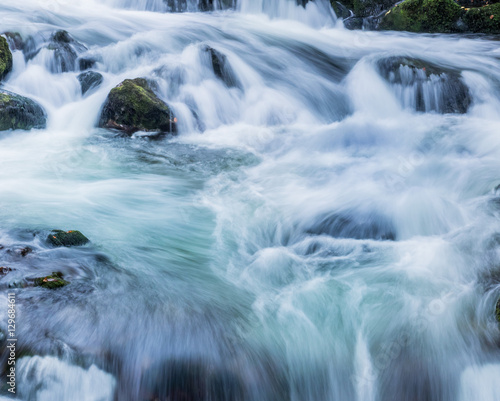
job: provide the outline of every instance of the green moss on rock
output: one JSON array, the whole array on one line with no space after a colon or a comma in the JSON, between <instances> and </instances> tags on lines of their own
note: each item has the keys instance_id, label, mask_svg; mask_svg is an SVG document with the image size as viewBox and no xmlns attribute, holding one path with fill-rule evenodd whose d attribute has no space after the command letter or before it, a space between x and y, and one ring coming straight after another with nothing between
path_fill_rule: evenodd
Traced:
<instances>
[{"instance_id":1,"label":"green moss on rock","mask_svg":"<svg viewBox=\"0 0 500 401\"><path fill-rule=\"evenodd\" d=\"M407 0L393 8L384 16L380 24L380 29L387 30L393 30L415 32L440 33L447 33L459 31L458 23L459 19L462 14L462 10L460 6L452 0Z\"/></svg>"},{"instance_id":2,"label":"green moss on rock","mask_svg":"<svg viewBox=\"0 0 500 401\"><path fill-rule=\"evenodd\" d=\"M168 132L176 132L176 120L167 104L157 97L146 80L142 78L137 78L132 80L127 79L111 90L105 103L100 117L99 126L105 128L114 128L124 131L129 134L139 131Z\"/></svg>"},{"instance_id":3,"label":"green moss on rock","mask_svg":"<svg viewBox=\"0 0 500 401\"><path fill-rule=\"evenodd\" d=\"M67 231L59 230L54 230L49 235L47 239L49 243L57 247L62 247L81 246L86 244L90 242L88 238L83 235L80 231L74 230Z\"/></svg>"},{"instance_id":4,"label":"green moss on rock","mask_svg":"<svg viewBox=\"0 0 500 401\"><path fill-rule=\"evenodd\" d=\"M463 22L466 26L468 31L476 33L486 33L495 34L500 33L500 3L494 4L482 7L468 9L462 19Z\"/></svg>"},{"instance_id":5,"label":"green moss on rock","mask_svg":"<svg viewBox=\"0 0 500 401\"><path fill-rule=\"evenodd\" d=\"M12 69L12 54L9 48L7 40L4 37L0 36L0 80L4 78L6 74L8 74Z\"/></svg>"},{"instance_id":6,"label":"green moss on rock","mask_svg":"<svg viewBox=\"0 0 500 401\"><path fill-rule=\"evenodd\" d=\"M55 289L63 287L71 283L63 279L63 277L62 273L58 272L54 272L50 275L45 277L37 278L36 278L34 283L36 287L37 286L42 287L48 289Z\"/></svg>"},{"instance_id":7,"label":"green moss on rock","mask_svg":"<svg viewBox=\"0 0 500 401\"><path fill-rule=\"evenodd\" d=\"M4 90L0 90L0 131L3 131L11 129L18 129L29 130L33 128L45 128L46 124L46 115L44 110L37 103L30 99Z\"/></svg>"}]
</instances>

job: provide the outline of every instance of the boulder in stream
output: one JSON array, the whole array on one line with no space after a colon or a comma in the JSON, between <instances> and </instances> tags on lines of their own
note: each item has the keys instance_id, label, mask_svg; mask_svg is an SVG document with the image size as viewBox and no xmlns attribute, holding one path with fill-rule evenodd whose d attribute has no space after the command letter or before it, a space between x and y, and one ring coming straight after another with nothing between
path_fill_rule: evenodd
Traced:
<instances>
[{"instance_id":1,"label":"boulder in stream","mask_svg":"<svg viewBox=\"0 0 500 401\"><path fill-rule=\"evenodd\" d=\"M72 38L67 31L61 30L56 32L51 36L51 40L47 47L47 49L54 52L54 59L51 65L51 71L56 73L72 71L76 70L76 61L78 57L78 54L86 50L86 47Z\"/></svg>"},{"instance_id":2,"label":"boulder in stream","mask_svg":"<svg viewBox=\"0 0 500 401\"><path fill-rule=\"evenodd\" d=\"M82 95L85 95L89 91L98 87L102 84L103 80L103 76L99 73L94 71L87 71L78 75L77 79L80 81Z\"/></svg>"},{"instance_id":3,"label":"boulder in stream","mask_svg":"<svg viewBox=\"0 0 500 401\"><path fill-rule=\"evenodd\" d=\"M404 91L403 99L409 103L403 106L413 108L417 111L425 112L454 113L465 114L472 103L472 96L467 86L462 79L460 71L442 67L423 60L407 57L391 57L382 59L378 63L378 68L381 75L397 92Z\"/></svg>"},{"instance_id":4,"label":"boulder in stream","mask_svg":"<svg viewBox=\"0 0 500 401\"><path fill-rule=\"evenodd\" d=\"M176 120L169 106L159 98L153 91L149 83L143 78L137 78L135 79L127 79L111 90L103 107L99 123L99 127L106 128L112 128L120 130L130 134L138 131L176 133Z\"/></svg>"},{"instance_id":5,"label":"boulder in stream","mask_svg":"<svg viewBox=\"0 0 500 401\"><path fill-rule=\"evenodd\" d=\"M53 230L49 235L47 239L49 243L57 247L63 247L81 246L86 244L90 242L88 238L83 235L80 231L74 230L67 231L59 230Z\"/></svg>"},{"instance_id":6,"label":"boulder in stream","mask_svg":"<svg viewBox=\"0 0 500 401\"><path fill-rule=\"evenodd\" d=\"M240 87L241 85L234 72L228 62L226 56L217 50L209 46L204 46L203 51L209 55L211 62L212 67L215 75L221 80L229 87Z\"/></svg>"},{"instance_id":7,"label":"boulder in stream","mask_svg":"<svg viewBox=\"0 0 500 401\"><path fill-rule=\"evenodd\" d=\"M9 48L8 42L4 37L0 36L0 81L12 70L12 54Z\"/></svg>"},{"instance_id":8,"label":"boulder in stream","mask_svg":"<svg viewBox=\"0 0 500 401\"><path fill-rule=\"evenodd\" d=\"M34 101L30 99L4 90L0 90L0 131L15 129L29 130L35 128L45 128L46 124L46 114L42 107Z\"/></svg>"},{"instance_id":9,"label":"boulder in stream","mask_svg":"<svg viewBox=\"0 0 500 401\"><path fill-rule=\"evenodd\" d=\"M34 285L38 287L42 287L48 289L55 289L63 287L71 283L63 279L63 274L59 272L53 272L51 275L43 277L37 278L34 281Z\"/></svg>"}]
</instances>

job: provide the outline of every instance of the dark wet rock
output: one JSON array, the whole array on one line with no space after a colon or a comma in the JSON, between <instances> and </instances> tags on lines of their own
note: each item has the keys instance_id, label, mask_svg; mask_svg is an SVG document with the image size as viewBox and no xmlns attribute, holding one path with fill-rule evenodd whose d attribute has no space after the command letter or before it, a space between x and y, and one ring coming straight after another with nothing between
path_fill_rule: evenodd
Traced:
<instances>
[{"instance_id":1,"label":"dark wet rock","mask_svg":"<svg viewBox=\"0 0 500 401\"><path fill-rule=\"evenodd\" d=\"M361 17L350 17L344 21L344 25L347 29L354 30L362 29L364 19Z\"/></svg>"},{"instance_id":2,"label":"dark wet rock","mask_svg":"<svg viewBox=\"0 0 500 401\"><path fill-rule=\"evenodd\" d=\"M0 276L4 276L8 274L9 272L13 271L13 269L9 267L3 266L1 266L0 269Z\"/></svg>"},{"instance_id":3,"label":"dark wet rock","mask_svg":"<svg viewBox=\"0 0 500 401\"><path fill-rule=\"evenodd\" d=\"M96 59L92 58L84 57L82 57L78 59L78 64L80 71L84 71L90 69L94 67L97 61Z\"/></svg>"},{"instance_id":4,"label":"dark wet rock","mask_svg":"<svg viewBox=\"0 0 500 401\"><path fill-rule=\"evenodd\" d=\"M386 218L375 213L367 214L355 211L347 213L333 213L322 216L318 219L317 223L307 229L306 232L313 235L328 235L337 238L368 239L381 240L396 240L396 233L393 224Z\"/></svg>"},{"instance_id":5,"label":"dark wet rock","mask_svg":"<svg viewBox=\"0 0 500 401\"><path fill-rule=\"evenodd\" d=\"M26 257L29 254L33 252L33 249L29 247L24 247L20 249L19 248L19 252L22 257Z\"/></svg>"},{"instance_id":6,"label":"dark wet rock","mask_svg":"<svg viewBox=\"0 0 500 401\"><path fill-rule=\"evenodd\" d=\"M80 231L74 230L67 231L59 230L53 230L49 235L47 239L49 243L57 247L65 246L63 247L81 246L86 244L90 242L88 238L83 235Z\"/></svg>"},{"instance_id":7,"label":"dark wet rock","mask_svg":"<svg viewBox=\"0 0 500 401\"><path fill-rule=\"evenodd\" d=\"M390 84L402 86L406 88L413 88L415 97L414 102L416 111L428 112L435 111L442 113L466 113L472 102L472 98L469 89L462 79L460 72L438 66L422 60L405 57L389 57L378 62L379 71L383 78L387 80ZM433 102L426 101L425 90L432 90L432 96Z\"/></svg>"},{"instance_id":8,"label":"dark wet rock","mask_svg":"<svg viewBox=\"0 0 500 401\"><path fill-rule=\"evenodd\" d=\"M331 4L333 9L335 13L338 18L346 19L350 17L351 16L351 12L349 8L344 4L338 1L332 1ZM344 22L345 25L345 20Z\"/></svg>"},{"instance_id":9,"label":"dark wet rock","mask_svg":"<svg viewBox=\"0 0 500 401\"><path fill-rule=\"evenodd\" d=\"M0 81L12 70L12 54L9 48L8 42L4 37L0 36Z\"/></svg>"},{"instance_id":10,"label":"dark wet rock","mask_svg":"<svg viewBox=\"0 0 500 401\"><path fill-rule=\"evenodd\" d=\"M500 299L499 299L496 304L495 312L495 316L497 321L500 322Z\"/></svg>"},{"instance_id":11,"label":"dark wet rock","mask_svg":"<svg viewBox=\"0 0 500 401\"><path fill-rule=\"evenodd\" d=\"M198 5L198 11L213 11L215 7L214 6L217 1L218 5L225 9L231 8L233 5L233 0L203 0L199 0ZM184 12L189 10L192 11L192 8L188 8L188 0L164 0L167 6L167 10L170 12Z\"/></svg>"},{"instance_id":12,"label":"dark wet rock","mask_svg":"<svg viewBox=\"0 0 500 401\"><path fill-rule=\"evenodd\" d=\"M179 361L177 360L164 363L160 366L154 366L145 373L142 381L143 385L143 392L147 400L176 401L207 401L211 400L224 401L244 401L244 388L242 382L235 374L223 369L211 368L202 362L194 361Z\"/></svg>"},{"instance_id":13,"label":"dark wet rock","mask_svg":"<svg viewBox=\"0 0 500 401\"><path fill-rule=\"evenodd\" d=\"M37 278L34 281L34 285L38 287L42 287L48 289L55 289L63 287L71 283L63 279L63 274L59 272L53 272L51 275L43 277Z\"/></svg>"},{"instance_id":14,"label":"dark wet rock","mask_svg":"<svg viewBox=\"0 0 500 401\"><path fill-rule=\"evenodd\" d=\"M78 79L81 85L82 96L89 91L98 87L103 83L103 77L100 73L92 71L88 71L82 73L78 75L77 79Z\"/></svg>"},{"instance_id":15,"label":"dark wet rock","mask_svg":"<svg viewBox=\"0 0 500 401\"><path fill-rule=\"evenodd\" d=\"M229 87L242 87L234 72L229 64L225 55L209 46L205 46L202 50L209 55L214 74L220 79Z\"/></svg>"},{"instance_id":16,"label":"dark wet rock","mask_svg":"<svg viewBox=\"0 0 500 401\"><path fill-rule=\"evenodd\" d=\"M24 46L24 42L21 36L18 32L5 32L4 34L8 42L9 46L11 50L23 50Z\"/></svg>"},{"instance_id":17,"label":"dark wet rock","mask_svg":"<svg viewBox=\"0 0 500 401\"><path fill-rule=\"evenodd\" d=\"M76 61L78 57L78 54L86 50L86 47L72 38L67 31L61 30L54 33L51 38L51 41L46 48L54 52L54 59L51 65L51 71L56 73L72 71L76 71Z\"/></svg>"},{"instance_id":18,"label":"dark wet rock","mask_svg":"<svg viewBox=\"0 0 500 401\"><path fill-rule=\"evenodd\" d=\"M35 128L45 128L46 124L46 114L42 107L32 100L27 98L4 90L0 90L0 131L15 129L29 130Z\"/></svg>"},{"instance_id":19,"label":"dark wet rock","mask_svg":"<svg viewBox=\"0 0 500 401\"><path fill-rule=\"evenodd\" d=\"M156 96L148 82L142 78L137 78L132 80L127 79L111 90L101 112L99 126L105 128L112 128L124 131L129 134L139 131L158 132L164 132L171 133L176 132L176 119L168 105Z\"/></svg>"}]
</instances>

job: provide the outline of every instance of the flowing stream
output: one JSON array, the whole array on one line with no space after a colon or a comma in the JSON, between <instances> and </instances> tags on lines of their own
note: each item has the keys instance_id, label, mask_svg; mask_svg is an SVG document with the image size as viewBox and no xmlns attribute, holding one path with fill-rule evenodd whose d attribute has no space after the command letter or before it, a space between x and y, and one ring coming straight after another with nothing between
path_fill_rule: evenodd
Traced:
<instances>
[{"instance_id":1,"label":"flowing stream","mask_svg":"<svg viewBox=\"0 0 500 401\"><path fill-rule=\"evenodd\" d=\"M46 130L0 132L0 264L14 270L0 279L0 329L7 331L7 292L15 292L18 308L17 399L32 401L500 401L500 332L494 313L500 290L500 179L500 48L495 38L345 30L325 0L297 6L294 0L241 0L232 7L217 1L214 12L169 13L161 0L1 0L1 31L19 32L33 51L14 51L14 69L2 87L40 102L49 117ZM161 137L138 133L129 138L95 126L108 92L126 78L146 77L156 83L158 95L170 105L178 119L178 135ZM48 44L53 33L65 29L78 43L78 57L92 59L104 79L100 87L82 95L75 67L65 71ZM93 242L81 248L50 248L45 240L51 229L79 229ZM22 285L26 280L60 270L71 284L56 291ZM225 55L236 82L229 86L213 73L208 46ZM391 61L400 58L418 59L446 72L426 73ZM13 250L26 246L35 250L24 258ZM187 11L196 11L198 2L187 1ZM466 102L452 103L456 96L468 97Z\"/></svg>"}]
</instances>

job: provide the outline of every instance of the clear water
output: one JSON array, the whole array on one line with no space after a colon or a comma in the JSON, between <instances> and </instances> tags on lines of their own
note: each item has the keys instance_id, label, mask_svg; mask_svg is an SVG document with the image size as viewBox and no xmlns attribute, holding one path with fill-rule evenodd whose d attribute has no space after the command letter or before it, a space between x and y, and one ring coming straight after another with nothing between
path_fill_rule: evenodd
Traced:
<instances>
[{"instance_id":1,"label":"clear water","mask_svg":"<svg viewBox=\"0 0 500 401\"><path fill-rule=\"evenodd\" d=\"M3 87L35 99L48 111L48 129L0 133L0 224L1 264L17 269L0 279L3 304L9 287L53 271L62 271L72 285L56 291L28 287L17 289L19 349L31 351L18 362L18 395L21 400L74 401L137 400L368 401L500 401L496 380L500 369L499 330L493 314L498 296L500 204L495 188L500 182L500 53L498 42L487 38L346 31L323 1L302 8L288 1L242 1L232 10L209 13L162 13L161 1L2 0L2 29L33 36L41 48L55 30L64 29L89 49L82 56L94 56L105 83L82 98L76 72L52 73L53 55L45 49L27 62L21 51L14 52L14 70ZM140 133L129 139L95 127L108 91L126 78L147 77L157 81L159 95L171 105L179 120L178 136L153 139ZM388 84L377 70L379 60L393 56L414 57L460 73L473 98L467 114L443 114L433 95L443 90L437 78L426 83L427 113L414 111L415 88ZM84 248L51 249L44 240L52 228L79 229L93 241ZM214 74L203 46L208 45L224 54L241 84L228 89ZM30 246L35 251L24 258L9 249ZM0 309L2 331L6 331L6 308Z\"/></svg>"}]
</instances>

